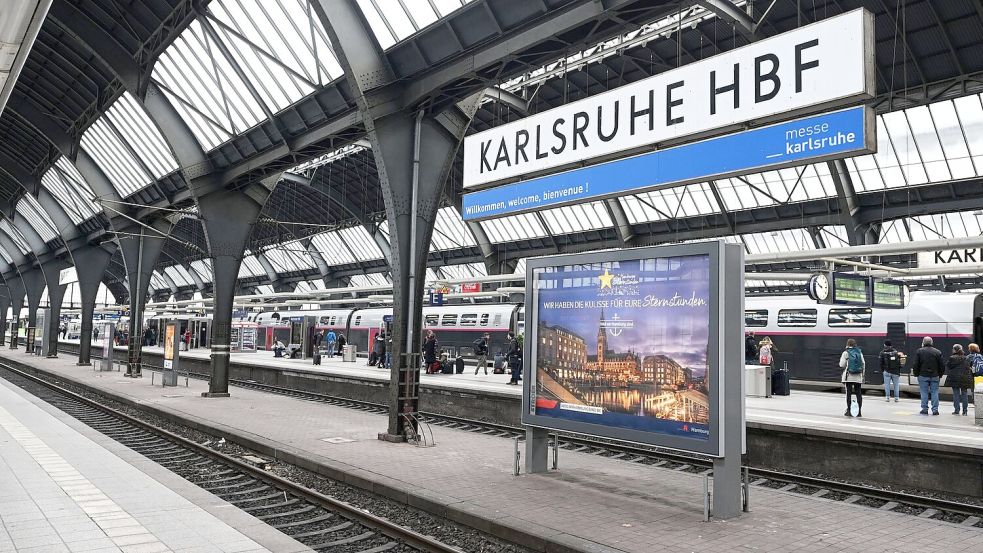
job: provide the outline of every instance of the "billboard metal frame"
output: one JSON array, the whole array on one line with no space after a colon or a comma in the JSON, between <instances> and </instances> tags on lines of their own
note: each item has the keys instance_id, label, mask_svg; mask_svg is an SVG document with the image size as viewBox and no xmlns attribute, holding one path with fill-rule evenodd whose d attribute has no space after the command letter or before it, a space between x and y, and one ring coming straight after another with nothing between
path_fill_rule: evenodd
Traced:
<instances>
[{"instance_id":1,"label":"billboard metal frame","mask_svg":"<svg viewBox=\"0 0 983 553\"><path fill-rule=\"evenodd\" d=\"M740 469L741 455L746 449L744 409L744 360L743 356L744 306L744 251L740 246L722 241L709 241L697 243L647 247L544 257L527 260L526 270L526 332L523 348L523 386L521 422L527 429L526 472L545 472L547 463L547 442L550 431L563 431L707 455L714 458L714 516L725 518L739 515L742 506ZM532 393L536 389L539 294L534 283L538 272L549 267L611 263L646 259L683 257L687 256L709 256L711 292L708 368L707 376L710 380L710 435L708 439L690 438L536 415Z\"/></svg>"}]
</instances>

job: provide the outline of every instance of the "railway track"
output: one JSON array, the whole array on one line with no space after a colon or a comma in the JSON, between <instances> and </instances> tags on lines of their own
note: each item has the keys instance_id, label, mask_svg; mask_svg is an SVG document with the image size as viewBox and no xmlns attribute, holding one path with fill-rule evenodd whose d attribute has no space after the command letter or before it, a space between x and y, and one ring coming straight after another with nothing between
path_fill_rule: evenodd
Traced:
<instances>
[{"instance_id":1,"label":"railway track","mask_svg":"<svg viewBox=\"0 0 983 553\"><path fill-rule=\"evenodd\" d=\"M748 467L752 488L759 487L774 489L906 513L917 516L937 518L983 528L983 506L900 490L895 490L768 469ZM625 461L698 474L712 473L712 462L709 458L618 442L559 433L559 450L588 453ZM382 414L388 412L388 405L275 386L252 381L232 379L230 385L289 397ZM526 435L525 431L518 427L433 413L421 412L422 419L428 423L444 427L512 439ZM208 380L210 375L190 372L190 378Z\"/></svg>"},{"instance_id":2,"label":"railway track","mask_svg":"<svg viewBox=\"0 0 983 553\"><path fill-rule=\"evenodd\" d=\"M173 433L154 427L148 423L4 363L0 363L0 376L67 413L73 417L248 513L315 550L345 553L369 553L421 551L431 553L460 553L460 550L347 504L272 474L258 467Z\"/></svg>"}]
</instances>

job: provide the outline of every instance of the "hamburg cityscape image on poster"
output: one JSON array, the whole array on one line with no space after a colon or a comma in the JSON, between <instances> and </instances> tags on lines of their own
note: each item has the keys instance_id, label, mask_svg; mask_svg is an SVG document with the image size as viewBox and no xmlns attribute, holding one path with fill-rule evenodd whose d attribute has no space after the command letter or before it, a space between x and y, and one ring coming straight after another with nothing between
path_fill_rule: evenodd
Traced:
<instances>
[{"instance_id":1,"label":"hamburg cityscape image on poster","mask_svg":"<svg viewBox=\"0 0 983 553\"><path fill-rule=\"evenodd\" d=\"M635 430L701 439L709 438L709 396L710 264L708 255L700 255L554 267L538 270L533 278L537 293L538 321L535 334L536 362L535 414L544 416Z\"/></svg>"}]
</instances>

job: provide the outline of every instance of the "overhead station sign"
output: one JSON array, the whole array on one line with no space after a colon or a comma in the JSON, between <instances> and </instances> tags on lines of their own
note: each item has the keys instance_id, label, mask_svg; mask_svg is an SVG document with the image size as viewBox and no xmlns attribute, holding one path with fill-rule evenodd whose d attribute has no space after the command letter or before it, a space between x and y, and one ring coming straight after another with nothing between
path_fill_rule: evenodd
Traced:
<instances>
[{"instance_id":1,"label":"overhead station sign","mask_svg":"<svg viewBox=\"0 0 983 553\"><path fill-rule=\"evenodd\" d=\"M626 85L465 138L463 185L467 189L541 175L549 171L612 159L744 128L751 123L758 125L816 112L874 96L875 91L873 14L859 9Z\"/></svg>"},{"instance_id":2,"label":"overhead station sign","mask_svg":"<svg viewBox=\"0 0 983 553\"><path fill-rule=\"evenodd\" d=\"M661 187L735 175L872 152L876 146L873 111L862 106L709 139L698 142L480 191L463 195L462 214L466 221L536 210L631 193L637 193Z\"/></svg>"}]
</instances>

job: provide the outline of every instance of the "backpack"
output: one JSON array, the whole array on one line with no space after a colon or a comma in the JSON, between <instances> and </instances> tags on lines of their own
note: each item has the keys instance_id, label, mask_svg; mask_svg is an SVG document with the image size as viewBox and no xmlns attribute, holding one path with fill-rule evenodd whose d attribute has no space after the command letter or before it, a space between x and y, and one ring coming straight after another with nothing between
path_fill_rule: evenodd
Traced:
<instances>
[{"instance_id":1,"label":"backpack","mask_svg":"<svg viewBox=\"0 0 983 553\"><path fill-rule=\"evenodd\" d=\"M863 360L861 351L857 348L850 348L846 350L848 355L847 362L847 372L851 374L859 374L863 372Z\"/></svg>"},{"instance_id":2,"label":"backpack","mask_svg":"<svg viewBox=\"0 0 983 553\"><path fill-rule=\"evenodd\" d=\"M983 355L976 353L968 355L967 360L970 361L971 366L974 376L983 376Z\"/></svg>"},{"instance_id":3,"label":"backpack","mask_svg":"<svg viewBox=\"0 0 983 553\"><path fill-rule=\"evenodd\" d=\"M473 353L477 355L483 355L483 340L479 338L474 341L472 345Z\"/></svg>"},{"instance_id":4,"label":"backpack","mask_svg":"<svg viewBox=\"0 0 983 553\"><path fill-rule=\"evenodd\" d=\"M887 360L887 366L889 370L894 371L900 371L901 367L901 360L899 352L895 350L888 352L884 352Z\"/></svg>"},{"instance_id":5,"label":"backpack","mask_svg":"<svg viewBox=\"0 0 983 553\"><path fill-rule=\"evenodd\" d=\"M761 347L759 353L759 363L762 365L769 365L772 363L771 346L765 345Z\"/></svg>"}]
</instances>

